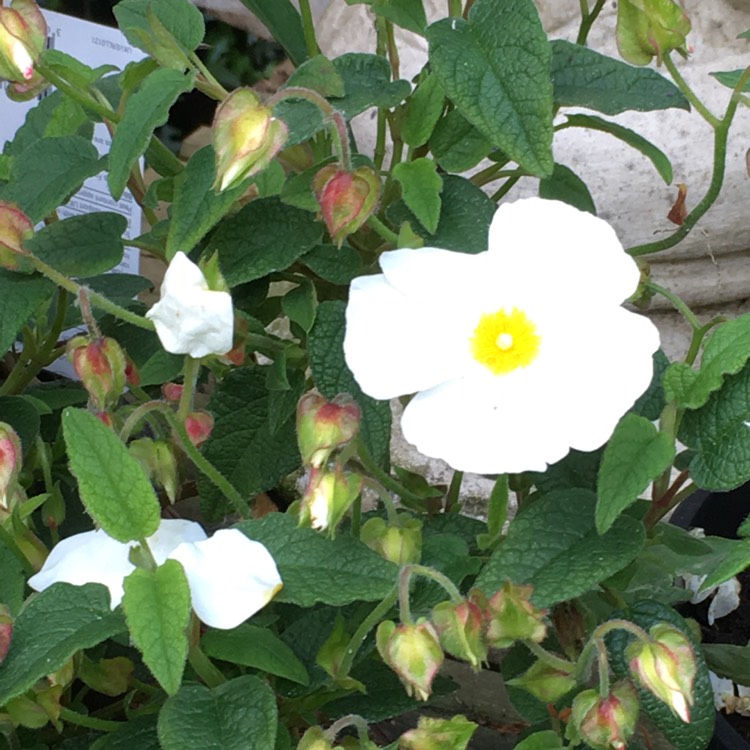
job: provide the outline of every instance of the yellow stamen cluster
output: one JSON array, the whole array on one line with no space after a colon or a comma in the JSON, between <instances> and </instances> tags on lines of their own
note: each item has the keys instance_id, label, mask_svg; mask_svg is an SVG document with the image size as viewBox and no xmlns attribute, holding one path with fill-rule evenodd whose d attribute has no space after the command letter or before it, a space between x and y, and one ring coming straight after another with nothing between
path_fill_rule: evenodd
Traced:
<instances>
[{"instance_id":1,"label":"yellow stamen cluster","mask_svg":"<svg viewBox=\"0 0 750 750\"><path fill-rule=\"evenodd\" d=\"M470 340L471 352L475 359L496 375L506 374L518 368L528 366L538 354L542 338L537 334L535 325L524 312L514 307L509 313L502 309L495 312L482 314Z\"/></svg>"}]
</instances>

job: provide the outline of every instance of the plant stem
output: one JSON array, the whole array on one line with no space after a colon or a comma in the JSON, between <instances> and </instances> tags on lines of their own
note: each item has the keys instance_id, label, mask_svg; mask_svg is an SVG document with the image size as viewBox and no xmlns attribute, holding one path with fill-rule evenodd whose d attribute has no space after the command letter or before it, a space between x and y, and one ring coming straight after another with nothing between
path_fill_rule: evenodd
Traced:
<instances>
[{"instance_id":1,"label":"plant stem","mask_svg":"<svg viewBox=\"0 0 750 750\"><path fill-rule=\"evenodd\" d=\"M461 603L464 599L456 585L444 574L432 568L416 564L406 565L402 570L402 576L406 576L407 584L412 575L418 575L433 580L441 586L451 598L454 603Z\"/></svg>"},{"instance_id":2,"label":"plant stem","mask_svg":"<svg viewBox=\"0 0 750 750\"><path fill-rule=\"evenodd\" d=\"M367 476L364 481L366 486L375 491L378 495L380 500L385 508L388 519L389 525L397 527L401 525L395 505L393 500L386 489L377 481Z\"/></svg>"},{"instance_id":3,"label":"plant stem","mask_svg":"<svg viewBox=\"0 0 750 750\"><path fill-rule=\"evenodd\" d=\"M451 512L458 501L461 486L463 478L463 471L454 471L446 498L444 509L445 514Z\"/></svg>"},{"instance_id":4,"label":"plant stem","mask_svg":"<svg viewBox=\"0 0 750 750\"><path fill-rule=\"evenodd\" d=\"M194 398L197 381L200 370L200 360L194 358L187 354L185 358L183 372L183 387L177 412L177 418L183 423L193 408Z\"/></svg>"},{"instance_id":5,"label":"plant stem","mask_svg":"<svg viewBox=\"0 0 750 750\"><path fill-rule=\"evenodd\" d=\"M299 5L305 42L308 55L311 59L320 53L319 46L317 42L314 25L314 21L309 0L300 0Z\"/></svg>"},{"instance_id":6,"label":"plant stem","mask_svg":"<svg viewBox=\"0 0 750 750\"><path fill-rule=\"evenodd\" d=\"M586 45L588 35L592 26L605 4L605 0L598 0L591 11L588 10L588 4L587 0L580 0L582 18L577 37L576 44L582 45Z\"/></svg>"},{"instance_id":7,"label":"plant stem","mask_svg":"<svg viewBox=\"0 0 750 750\"><path fill-rule=\"evenodd\" d=\"M702 325L701 322L688 306L679 296L667 289L649 280L646 283L647 288L663 296L679 311L690 325L693 330L701 329Z\"/></svg>"},{"instance_id":8,"label":"plant stem","mask_svg":"<svg viewBox=\"0 0 750 750\"><path fill-rule=\"evenodd\" d=\"M191 52L189 55L189 60L198 71L211 86L220 97L219 102L229 96L229 93L213 75L197 54L196 52Z\"/></svg>"},{"instance_id":9,"label":"plant stem","mask_svg":"<svg viewBox=\"0 0 750 750\"><path fill-rule=\"evenodd\" d=\"M202 650L198 644L195 644L190 647L188 654L188 661L193 669L208 688L215 688L223 684L227 681L222 672L217 668L206 654Z\"/></svg>"},{"instance_id":10,"label":"plant stem","mask_svg":"<svg viewBox=\"0 0 750 750\"><path fill-rule=\"evenodd\" d=\"M151 412L164 413L166 405L163 401L155 400L149 400L139 406L129 414L120 431L119 437L123 443L127 442L140 422Z\"/></svg>"},{"instance_id":11,"label":"plant stem","mask_svg":"<svg viewBox=\"0 0 750 750\"><path fill-rule=\"evenodd\" d=\"M363 442L359 440L357 446L357 455L356 459L368 473L384 487L402 498L422 506L425 499L405 488L398 480L397 480L384 470L373 460Z\"/></svg>"},{"instance_id":12,"label":"plant stem","mask_svg":"<svg viewBox=\"0 0 750 750\"><path fill-rule=\"evenodd\" d=\"M367 220L367 224L379 235L387 242L397 247L398 245L398 235L391 230L373 214Z\"/></svg>"},{"instance_id":13,"label":"plant stem","mask_svg":"<svg viewBox=\"0 0 750 750\"><path fill-rule=\"evenodd\" d=\"M332 724L325 732L325 736L332 745L334 743L339 733L345 728L349 726L354 726L357 730L360 741L364 742L369 738L367 721L358 715L350 714L339 719Z\"/></svg>"},{"instance_id":14,"label":"plant stem","mask_svg":"<svg viewBox=\"0 0 750 750\"><path fill-rule=\"evenodd\" d=\"M394 33L394 26L392 22L386 20L385 24L387 44L388 56L391 65L392 77L394 81L400 79L400 61L397 44L396 43Z\"/></svg>"},{"instance_id":15,"label":"plant stem","mask_svg":"<svg viewBox=\"0 0 750 750\"><path fill-rule=\"evenodd\" d=\"M522 175L519 174L508 178L498 190L491 196L491 200L497 203L512 189L519 180Z\"/></svg>"},{"instance_id":16,"label":"plant stem","mask_svg":"<svg viewBox=\"0 0 750 750\"><path fill-rule=\"evenodd\" d=\"M79 713L61 705L59 709L59 718L69 723L80 726L96 730L107 732L113 732L125 726L124 722L118 722L101 719L88 715Z\"/></svg>"},{"instance_id":17,"label":"plant stem","mask_svg":"<svg viewBox=\"0 0 750 750\"><path fill-rule=\"evenodd\" d=\"M719 126L720 120L712 113L705 106L682 76L671 57L671 53L667 53L663 58L664 64L678 88L683 93L690 103L714 130Z\"/></svg>"},{"instance_id":18,"label":"plant stem","mask_svg":"<svg viewBox=\"0 0 750 750\"><path fill-rule=\"evenodd\" d=\"M532 641L524 640L523 643L530 651L542 661L557 670L570 673L574 666L570 661L554 655L538 644Z\"/></svg>"},{"instance_id":19,"label":"plant stem","mask_svg":"<svg viewBox=\"0 0 750 750\"><path fill-rule=\"evenodd\" d=\"M462 13L462 5L461 0L448 0L448 17L461 17Z\"/></svg>"}]
</instances>

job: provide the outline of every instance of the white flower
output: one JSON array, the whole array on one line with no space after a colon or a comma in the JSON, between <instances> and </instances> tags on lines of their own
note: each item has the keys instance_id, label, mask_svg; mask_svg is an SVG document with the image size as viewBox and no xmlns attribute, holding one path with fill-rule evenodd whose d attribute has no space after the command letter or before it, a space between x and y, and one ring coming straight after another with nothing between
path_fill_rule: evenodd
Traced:
<instances>
[{"instance_id":1,"label":"white flower","mask_svg":"<svg viewBox=\"0 0 750 750\"><path fill-rule=\"evenodd\" d=\"M717 586L701 591L701 587L708 576L689 574L683 576L685 588L690 591L692 595L690 601L693 604L701 603L710 596L713 596L707 612L707 625L712 626L716 620L727 615L739 607L740 603L741 584L736 577L727 580Z\"/></svg>"},{"instance_id":2,"label":"white flower","mask_svg":"<svg viewBox=\"0 0 750 750\"><path fill-rule=\"evenodd\" d=\"M231 295L227 292L210 290L202 271L183 252L177 252L165 273L161 288L161 299L145 315L154 321L159 338L166 351L175 354L188 354L196 359L212 354L224 354L231 350L233 343L233 311Z\"/></svg>"},{"instance_id":3,"label":"white flower","mask_svg":"<svg viewBox=\"0 0 750 750\"><path fill-rule=\"evenodd\" d=\"M182 564L189 585L193 608L200 619L209 626L224 629L233 629L266 605L281 587L282 582L274 561L266 547L235 529L219 530L209 539L198 523L180 519L161 520L158 530L147 541L157 563L161 565L169 558ZM131 547L137 546L135 541L127 544L116 541L100 530L73 535L63 540L54 547L40 571L29 579L29 584L35 591L42 591L56 582L65 582L75 585L98 582L109 588L113 610L123 599L123 581L135 568L128 558Z\"/></svg>"},{"instance_id":4,"label":"white flower","mask_svg":"<svg viewBox=\"0 0 750 750\"><path fill-rule=\"evenodd\" d=\"M571 447L590 452L608 440L618 420L651 383L653 354L659 346L658 331L648 319L622 309L621 303L636 290L640 274L634 260L625 254L613 230L604 221L559 202L533 198L499 206L489 230L489 251L473 255L432 248L386 252L379 258L383 274L354 279L347 308L344 347L346 361L364 393L380 400L417 392L404 411L402 425L405 438L426 455L443 459L455 468L484 474L541 470L565 456Z\"/></svg>"}]
</instances>

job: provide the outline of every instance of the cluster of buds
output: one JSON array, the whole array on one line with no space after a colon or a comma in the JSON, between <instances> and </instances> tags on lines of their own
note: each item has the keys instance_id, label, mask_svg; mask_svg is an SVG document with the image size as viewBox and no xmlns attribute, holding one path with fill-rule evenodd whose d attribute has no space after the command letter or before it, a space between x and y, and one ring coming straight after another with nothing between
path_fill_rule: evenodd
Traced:
<instances>
[{"instance_id":1,"label":"cluster of buds","mask_svg":"<svg viewBox=\"0 0 750 750\"><path fill-rule=\"evenodd\" d=\"M619 52L624 59L635 65L647 65L655 56L660 64L664 55L674 50L683 55L687 56L686 37L691 29L691 24L681 4L673 0L619 0L618 5L618 13L616 35Z\"/></svg>"},{"instance_id":2,"label":"cluster of buds","mask_svg":"<svg viewBox=\"0 0 750 750\"><path fill-rule=\"evenodd\" d=\"M270 107L264 106L255 92L248 88L241 88L229 95L217 109L213 125L213 142L217 160L215 189L223 191L235 186L264 169L281 149L288 138L288 129L282 121L274 117Z\"/></svg>"},{"instance_id":3,"label":"cluster of buds","mask_svg":"<svg viewBox=\"0 0 750 750\"><path fill-rule=\"evenodd\" d=\"M32 235L34 230L31 220L13 204L0 201L0 267L13 271L24 271L31 270L27 251L23 248L24 241ZM4 9L0 6L0 12Z\"/></svg>"},{"instance_id":4,"label":"cluster of buds","mask_svg":"<svg viewBox=\"0 0 750 750\"><path fill-rule=\"evenodd\" d=\"M575 744L582 741L595 750L626 750L630 738L635 732L639 711L639 702L637 692L629 680L623 680L614 685L607 696L603 698L595 689L584 690L575 697L572 704L570 718L566 731L566 737Z\"/></svg>"},{"instance_id":5,"label":"cluster of buds","mask_svg":"<svg viewBox=\"0 0 750 750\"><path fill-rule=\"evenodd\" d=\"M322 168L316 175L313 182L313 190L321 210L322 216L331 238L339 248L347 236L357 231L367 220L375 209L380 197L381 184L377 172L369 166L363 166L349 172L337 165L333 164Z\"/></svg>"},{"instance_id":6,"label":"cluster of buds","mask_svg":"<svg viewBox=\"0 0 750 750\"><path fill-rule=\"evenodd\" d=\"M0 79L9 81L8 92L9 97L16 100L26 100L32 98L48 84L35 70L35 65L44 49L47 36L47 27L46 22L35 0L12 0L10 7L0 7Z\"/></svg>"},{"instance_id":7,"label":"cluster of buds","mask_svg":"<svg viewBox=\"0 0 750 750\"><path fill-rule=\"evenodd\" d=\"M89 394L90 400L98 412L107 413L117 402L128 382L128 360L125 353L116 340L109 337L95 337L80 335L69 340L66 349L66 353L83 385Z\"/></svg>"}]
</instances>

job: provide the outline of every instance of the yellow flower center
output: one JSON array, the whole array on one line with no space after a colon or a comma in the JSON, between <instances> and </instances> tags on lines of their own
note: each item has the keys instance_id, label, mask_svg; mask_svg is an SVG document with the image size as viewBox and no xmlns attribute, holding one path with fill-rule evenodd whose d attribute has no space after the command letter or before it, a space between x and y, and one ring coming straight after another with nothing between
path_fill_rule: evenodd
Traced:
<instances>
[{"instance_id":1,"label":"yellow flower center","mask_svg":"<svg viewBox=\"0 0 750 750\"><path fill-rule=\"evenodd\" d=\"M514 307L509 313L502 309L492 313L486 313L481 316L470 341L472 354L476 360L496 375L506 374L518 368L528 366L538 354L542 338L536 333L536 326L524 312Z\"/></svg>"}]
</instances>

